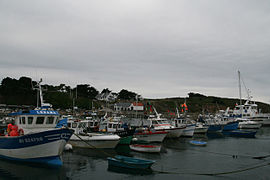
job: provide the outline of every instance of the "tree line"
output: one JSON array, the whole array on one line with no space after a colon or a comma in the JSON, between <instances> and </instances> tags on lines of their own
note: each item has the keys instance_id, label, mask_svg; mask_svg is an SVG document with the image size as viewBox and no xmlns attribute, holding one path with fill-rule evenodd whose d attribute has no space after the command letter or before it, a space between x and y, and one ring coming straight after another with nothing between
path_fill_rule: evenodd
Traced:
<instances>
[{"instance_id":1,"label":"tree line","mask_svg":"<svg viewBox=\"0 0 270 180\"><path fill-rule=\"evenodd\" d=\"M92 104L96 107L100 106L96 98L100 92L93 86L89 84L79 84L75 87L71 87L67 85L63 84L56 86L46 84L42 85L42 89L45 102L49 102L56 108L60 108L64 109L73 108L73 106L77 106L79 108L87 109L91 108ZM0 103L10 105L28 105L37 106L37 97L39 100L39 96L37 96L37 82L28 77L21 77L18 79L7 77L2 80L0 87ZM130 100L135 99L137 94L126 89L122 89L121 91L117 93L117 100ZM101 93L109 93L112 91L106 88L101 91Z\"/></svg>"}]
</instances>

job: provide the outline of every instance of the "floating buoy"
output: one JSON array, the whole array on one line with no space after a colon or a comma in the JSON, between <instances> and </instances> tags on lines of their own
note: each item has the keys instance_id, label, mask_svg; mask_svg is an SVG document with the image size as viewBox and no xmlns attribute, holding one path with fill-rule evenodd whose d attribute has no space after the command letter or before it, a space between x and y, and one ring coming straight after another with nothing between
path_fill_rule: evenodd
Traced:
<instances>
[{"instance_id":1,"label":"floating buoy","mask_svg":"<svg viewBox=\"0 0 270 180\"><path fill-rule=\"evenodd\" d=\"M72 149L73 149L71 144L66 144L64 148L65 151L72 151Z\"/></svg>"}]
</instances>

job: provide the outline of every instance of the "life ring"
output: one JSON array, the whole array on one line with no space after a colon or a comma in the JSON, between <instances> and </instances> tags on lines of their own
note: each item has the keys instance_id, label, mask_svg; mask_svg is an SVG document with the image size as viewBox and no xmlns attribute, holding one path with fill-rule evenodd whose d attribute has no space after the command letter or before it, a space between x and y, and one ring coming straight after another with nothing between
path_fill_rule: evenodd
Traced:
<instances>
[{"instance_id":1,"label":"life ring","mask_svg":"<svg viewBox=\"0 0 270 180\"><path fill-rule=\"evenodd\" d=\"M24 130L20 128L19 131L18 131L20 136L24 135Z\"/></svg>"}]
</instances>

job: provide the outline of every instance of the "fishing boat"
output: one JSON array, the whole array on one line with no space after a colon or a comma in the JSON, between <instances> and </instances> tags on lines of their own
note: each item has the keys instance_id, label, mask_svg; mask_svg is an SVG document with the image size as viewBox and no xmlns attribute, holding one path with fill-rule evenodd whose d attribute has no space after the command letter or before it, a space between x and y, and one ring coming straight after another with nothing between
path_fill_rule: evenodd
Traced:
<instances>
[{"instance_id":1,"label":"fishing boat","mask_svg":"<svg viewBox=\"0 0 270 180\"><path fill-rule=\"evenodd\" d=\"M118 155L114 157L109 157L107 158L109 167L110 166L115 166L124 168L139 169L148 169L156 162L153 160L148 160L135 158L124 156L123 156Z\"/></svg>"},{"instance_id":2,"label":"fishing boat","mask_svg":"<svg viewBox=\"0 0 270 180\"><path fill-rule=\"evenodd\" d=\"M157 145L143 144L132 144L128 146L131 148L129 149L140 152L155 153L159 153L161 149L161 145Z\"/></svg>"},{"instance_id":3,"label":"fishing boat","mask_svg":"<svg viewBox=\"0 0 270 180\"><path fill-rule=\"evenodd\" d=\"M134 136L134 138L138 139L137 140L149 142L162 142L168 133L169 132L163 131L157 131L146 128L139 128L135 131Z\"/></svg>"},{"instance_id":4,"label":"fishing boat","mask_svg":"<svg viewBox=\"0 0 270 180\"><path fill-rule=\"evenodd\" d=\"M185 127L182 132L181 136L186 137L192 137L194 133L196 127L196 123L190 119L188 115L181 116L179 113L178 107L177 109L176 107L177 116L178 117L172 120L172 125L174 125L176 127Z\"/></svg>"},{"instance_id":5,"label":"fishing boat","mask_svg":"<svg viewBox=\"0 0 270 180\"><path fill-rule=\"evenodd\" d=\"M254 138L257 132L257 131L240 130L234 130L232 131L226 131L222 133L225 135L227 135L237 137L252 138Z\"/></svg>"},{"instance_id":6,"label":"fishing boat","mask_svg":"<svg viewBox=\"0 0 270 180\"><path fill-rule=\"evenodd\" d=\"M75 147L84 148L88 148L92 149L97 148L102 148L111 149L115 148L118 143L119 143L120 137L117 135L109 133L88 132L87 130L89 129L88 127L89 123L88 120L69 120L67 123L67 127L74 130L74 134L70 137L69 144L70 144Z\"/></svg>"},{"instance_id":7,"label":"fishing boat","mask_svg":"<svg viewBox=\"0 0 270 180\"><path fill-rule=\"evenodd\" d=\"M128 127L127 124L126 124L121 121L121 117L117 116L110 117L106 117L106 114L105 116L101 122L100 124L99 131L112 133L117 135L120 136L120 140L118 144L123 144L128 145L130 144L133 137L133 135L135 131L135 129L131 128Z\"/></svg>"},{"instance_id":8,"label":"fishing boat","mask_svg":"<svg viewBox=\"0 0 270 180\"><path fill-rule=\"evenodd\" d=\"M149 123L150 121L150 128L152 128L157 131L164 131L168 132L166 138L177 138L181 136L183 132L183 130L187 127L184 125L180 127L176 127L170 124L168 120L165 118L161 118L161 114L158 114L155 108L153 107L154 110L156 114L156 116L152 115L149 116L147 120Z\"/></svg>"},{"instance_id":9,"label":"fishing boat","mask_svg":"<svg viewBox=\"0 0 270 180\"><path fill-rule=\"evenodd\" d=\"M208 130L208 126L204 125L202 124L204 123L197 122L195 127L194 134L206 134Z\"/></svg>"},{"instance_id":10,"label":"fishing boat","mask_svg":"<svg viewBox=\"0 0 270 180\"><path fill-rule=\"evenodd\" d=\"M259 129L262 125L261 123L247 119L242 118L238 118L236 119L239 123L238 128L241 129Z\"/></svg>"},{"instance_id":11,"label":"fishing boat","mask_svg":"<svg viewBox=\"0 0 270 180\"><path fill-rule=\"evenodd\" d=\"M41 107L37 106L34 110L20 111L9 114L14 117L14 124L18 126L20 134L19 136L0 136L0 158L19 161L24 162L37 163L56 166L62 166L61 156L67 141L68 141L73 133L73 130L68 129L63 127L55 128L60 116L58 112L52 109L52 106L48 103L43 102L42 92L40 82L41 84L42 80L38 83L41 103Z\"/></svg>"},{"instance_id":12,"label":"fishing boat","mask_svg":"<svg viewBox=\"0 0 270 180\"><path fill-rule=\"evenodd\" d=\"M207 142L203 141L192 140L188 142L190 143L190 144L198 146L206 146L207 144Z\"/></svg>"}]
</instances>

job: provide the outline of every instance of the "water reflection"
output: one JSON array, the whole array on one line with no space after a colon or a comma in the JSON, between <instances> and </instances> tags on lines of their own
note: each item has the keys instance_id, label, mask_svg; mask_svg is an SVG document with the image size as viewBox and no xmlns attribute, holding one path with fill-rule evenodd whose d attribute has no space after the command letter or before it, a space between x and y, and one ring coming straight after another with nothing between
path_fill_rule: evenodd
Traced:
<instances>
[{"instance_id":1,"label":"water reflection","mask_svg":"<svg viewBox=\"0 0 270 180\"><path fill-rule=\"evenodd\" d=\"M65 169L63 167L59 168L56 168L48 167L36 164L28 164L5 160L0 160L0 179L49 179L51 180L56 179L66 179Z\"/></svg>"},{"instance_id":2,"label":"water reflection","mask_svg":"<svg viewBox=\"0 0 270 180\"><path fill-rule=\"evenodd\" d=\"M113 172L125 174L140 175L148 175L153 173L153 170L151 169L132 169L119 167L113 166L109 166L107 170Z\"/></svg>"}]
</instances>

